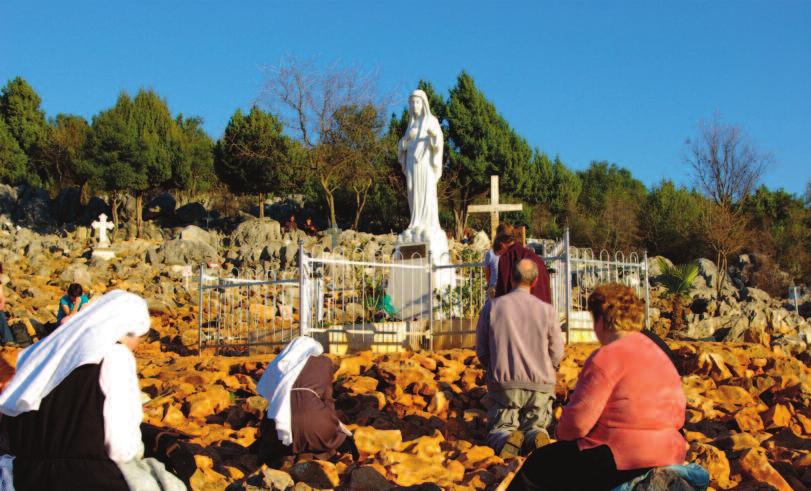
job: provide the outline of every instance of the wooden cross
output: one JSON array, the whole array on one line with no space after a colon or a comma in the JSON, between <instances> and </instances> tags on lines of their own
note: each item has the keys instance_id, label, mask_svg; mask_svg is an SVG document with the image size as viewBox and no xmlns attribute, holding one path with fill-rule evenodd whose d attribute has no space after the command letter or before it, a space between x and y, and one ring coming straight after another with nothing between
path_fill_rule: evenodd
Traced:
<instances>
[{"instance_id":1,"label":"wooden cross","mask_svg":"<svg viewBox=\"0 0 811 491\"><path fill-rule=\"evenodd\" d=\"M521 211L524 205L518 204L503 204L499 203L499 175L492 175L490 178L491 189L490 194L490 205L468 205L468 213L490 212L491 240L495 239L496 233L499 223L499 212Z\"/></svg>"}]
</instances>

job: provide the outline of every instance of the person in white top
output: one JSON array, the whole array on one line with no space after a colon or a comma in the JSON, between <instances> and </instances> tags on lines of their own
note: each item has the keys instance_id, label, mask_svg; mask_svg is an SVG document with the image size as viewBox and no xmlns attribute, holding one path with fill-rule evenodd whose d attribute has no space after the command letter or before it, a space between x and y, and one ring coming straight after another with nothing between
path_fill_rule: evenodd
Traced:
<instances>
[{"instance_id":1,"label":"person in white top","mask_svg":"<svg viewBox=\"0 0 811 491\"><path fill-rule=\"evenodd\" d=\"M10 454L0 457L0 489L100 489L140 491L185 490L185 485L154 459L144 459L140 427L143 417L141 395L132 351L151 326L146 301L135 294L117 290L107 294L74 315L53 333L20 353L15 374L0 395L1 426Z\"/></svg>"},{"instance_id":2,"label":"person in white top","mask_svg":"<svg viewBox=\"0 0 811 491\"><path fill-rule=\"evenodd\" d=\"M496 284L498 277L498 270L499 258L506 248L505 246L509 237L505 234L498 234L493 241L492 248L487 251L484 258L485 268L485 274L487 285L488 298L494 298Z\"/></svg>"}]
</instances>

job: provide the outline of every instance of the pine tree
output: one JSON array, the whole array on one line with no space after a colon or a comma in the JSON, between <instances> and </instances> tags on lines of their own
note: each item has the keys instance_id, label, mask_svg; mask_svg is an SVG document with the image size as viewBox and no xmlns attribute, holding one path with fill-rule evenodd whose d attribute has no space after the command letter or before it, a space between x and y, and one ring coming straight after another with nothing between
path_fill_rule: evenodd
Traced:
<instances>
[{"instance_id":1,"label":"pine tree","mask_svg":"<svg viewBox=\"0 0 811 491\"><path fill-rule=\"evenodd\" d=\"M515 132L498 112L495 107L476 86L471 76L462 71L457 80L457 84L451 89L447 109L448 135L451 143L448 164L447 181L453 183L448 198L453 209L457 236L461 236L466 225L468 205L485 195L489 189L490 175L501 176L502 190L505 194L519 196L528 194L536 177L531 166L533 152L526 140Z\"/></svg>"},{"instance_id":2,"label":"pine tree","mask_svg":"<svg viewBox=\"0 0 811 491\"><path fill-rule=\"evenodd\" d=\"M48 126L44 112L40 109L41 100L35 90L22 77L17 77L8 82L0 91L0 117L5 121L8 131L16 140L20 149L27 155L27 170L20 178L24 182L34 185L39 185L49 180L49 170L41 156L41 150L48 138Z\"/></svg>"},{"instance_id":3,"label":"pine tree","mask_svg":"<svg viewBox=\"0 0 811 491\"><path fill-rule=\"evenodd\" d=\"M224 182L234 194L257 194L260 218L264 217L264 198L267 193L272 192L284 193L292 190L295 185L293 171L293 158L294 146L292 141L282 133L282 123L272 114L265 112L254 105L246 116L238 109L230 119L223 136L216 144L214 155L215 171L220 180Z\"/></svg>"},{"instance_id":4,"label":"pine tree","mask_svg":"<svg viewBox=\"0 0 811 491\"><path fill-rule=\"evenodd\" d=\"M0 118L0 182L7 184L16 185L27 182L27 165L28 159L9 130L4 120Z\"/></svg>"}]
</instances>

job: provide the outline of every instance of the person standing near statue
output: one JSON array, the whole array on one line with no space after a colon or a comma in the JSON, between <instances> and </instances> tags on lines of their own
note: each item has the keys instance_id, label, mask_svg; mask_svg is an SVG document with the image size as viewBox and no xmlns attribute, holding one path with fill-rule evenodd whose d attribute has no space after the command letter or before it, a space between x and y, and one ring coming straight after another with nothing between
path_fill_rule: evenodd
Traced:
<instances>
[{"instance_id":1,"label":"person standing near statue","mask_svg":"<svg viewBox=\"0 0 811 491\"><path fill-rule=\"evenodd\" d=\"M500 256L506 251L506 246L510 239L506 234L498 235L493 241L492 248L487 251L484 258L485 270L485 277L487 284L487 289L488 299L495 297L496 285L499 273L499 262Z\"/></svg>"},{"instance_id":2,"label":"person standing near statue","mask_svg":"<svg viewBox=\"0 0 811 491\"><path fill-rule=\"evenodd\" d=\"M512 292L487 302L479 317L476 333L476 351L478 359L484 368L488 392L486 399L488 434L487 443L504 458L517 456L522 450L531 451L549 442L548 426L552 421L552 405L555 395L556 373L564 354L563 336L555 309L530 293L538 280L538 268L531 259L523 259L517 263L513 271L513 280L518 286Z\"/></svg>"},{"instance_id":3,"label":"person standing near statue","mask_svg":"<svg viewBox=\"0 0 811 491\"><path fill-rule=\"evenodd\" d=\"M512 273L517 263L524 259L528 259L535 263L538 270L538 280L531 289L531 293L542 301L551 304L552 300L549 273L543 260L531 249L518 242L515 238L515 229L510 225L505 223L498 226L497 236L504 236L505 243L504 252L500 255L498 265L498 277L495 287L495 296L499 297L513 291L518 285L513 278Z\"/></svg>"}]
</instances>

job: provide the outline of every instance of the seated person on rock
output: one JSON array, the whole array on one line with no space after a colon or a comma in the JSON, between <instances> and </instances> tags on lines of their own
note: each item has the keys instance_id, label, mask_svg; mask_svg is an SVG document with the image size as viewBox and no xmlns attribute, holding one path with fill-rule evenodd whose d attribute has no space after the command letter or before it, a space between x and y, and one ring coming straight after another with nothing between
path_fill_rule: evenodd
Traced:
<instances>
[{"instance_id":1,"label":"seated person on rock","mask_svg":"<svg viewBox=\"0 0 811 491\"><path fill-rule=\"evenodd\" d=\"M16 344L15 339L8 324L5 312L6 300L4 293L3 287L0 283L0 341L3 345L10 344ZM2 264L0 264L0 274L2 274Z\"/></svg>"},{"instance_id":2,"label":"seated person on rock","mask_svg":"<svg viewBox=\"0 0 811 491\"><path fill-rule=\"evenodd\" d=\"M291 341L268 366L256 386L257 392L268 401L268 409L260 427L258 439L253 447L262 462L276 468L281 467L287 457L308 453L319 459L328 459L339 453L351 453L357 461L358 453L351 434L338 419L333 400L333 379L334 367L330 359L323 355L323 346L311 337L302 336Z\"/></svg>"},{"instance_id":3,"label":"seated person on rock","mask_svg":"<svg viewBox=\"0 0 811 491\"><path fill-rule=\"evenodd\" d=\"M89 300L88 296L84 294L82 286L76 282L69 285L67 290L67 294L60 299L57 317L57 326L61 325L69 318L81 310Z\"/></svg>"},{"instance_id":4,"label":"seated person on rock","mask_svg":"<svg viewBox=\"0 0 811 491\"><path fill-rule=\"evenodd\" d=\"M140 427L143 417L141 395L132 351L151 325L146 302L137 295L117 290L105 295L66 321L60 329L20 353L15 374L0 395L0 429L9 454L0 457L0 489L35 490L185 490L185 485L154 459L144 459Z\"/></svg>"},{"instance_id":5,"label":"seated person on rock","mask_svg":"<svg viewBox=\"0 0 811 491\"><path fill-rule=\"evenodd\" d=\"M285 232L290 233L297 232L298 228L295 216L294 214L291 214L288 220L283 224L283 228Z\"/></svg>"},{"instance_id":6,"label":"seated person on rock","mask_svg":"<svg viewBox=\"0 0 811 491\"><path fill-rule=\"evenodd\" d=\"M564 408L557 427L557 442L535 450L528 458L509 486L509 490L570 489L609 490L645 474L654 467L680 465L685 460L686 442L680 431L685 421L686 401L680 378L663 341L648 331L641 332L644 325L644 305L637 297L633 289L619 284L599 286L588 299L588 305L593 317L593 329L602 346L586 360L568 404Z\"/></svg>"},{"instance_id":7,"label":"seated person on rock","mask_svg":"<svg viewBox=\"0 0 811 491\"><path fill-rule=\"evenodd\" d=\"M308 236L316 236L319 231L317 227L314 223L311 217L308 216L305 220L304 224L303 224L302 228Z\"/></svg>"}]
</instances>

